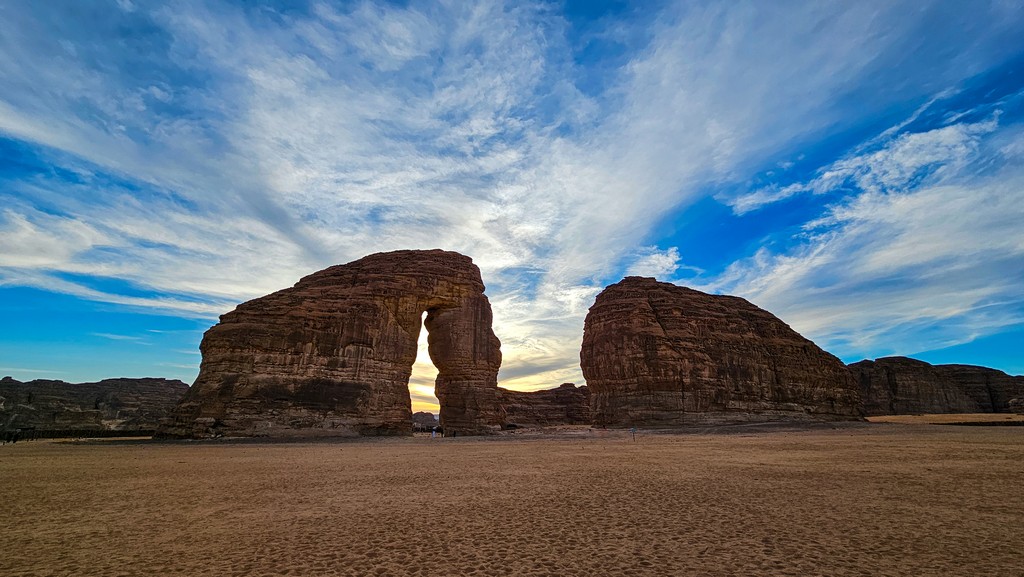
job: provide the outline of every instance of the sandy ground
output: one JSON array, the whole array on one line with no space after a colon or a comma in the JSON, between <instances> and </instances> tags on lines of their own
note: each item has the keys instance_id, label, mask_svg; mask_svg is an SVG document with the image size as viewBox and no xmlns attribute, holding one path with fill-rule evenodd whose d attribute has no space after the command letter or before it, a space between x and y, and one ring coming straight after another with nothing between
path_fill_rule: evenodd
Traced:
<instances>
[{"instance_id":1,"label":"sandy ground","mask_svg":"<svg viewBox=\"0 0 1024 577\"><path fill-rule=\"evenodd\" d=\"M396 439L306 443L25 442L0 447L0 575L183 575L206 576L257 575L583 575L864 575L1024 575L1024 427L964 427L887 424L862 424L800 431L733 430L730 434L654 434L640 431L634 443L625 431L571 431L556 435L516 435L494 439Z\"/></svg>"},{"instance_id":2,"label":"sandy ground","mask_svg":"<svg viewBox=\"0 0 1024 577\"><path fill-rule=\"evenodd\" d=\"M1024 414L988 413L979 413L977 414L932 414L910 415L892 415L868 417L869 422L880 423L925 424L985 423L1012 422L1024 422Z\"/></svg>"}]
</instances>

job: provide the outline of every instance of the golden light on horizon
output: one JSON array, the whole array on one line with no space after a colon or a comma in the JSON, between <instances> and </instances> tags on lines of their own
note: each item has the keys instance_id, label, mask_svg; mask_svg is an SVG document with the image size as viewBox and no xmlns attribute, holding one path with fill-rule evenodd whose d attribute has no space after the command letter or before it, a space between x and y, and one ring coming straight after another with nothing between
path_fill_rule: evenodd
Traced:
<instances>
[{"instance_id":1,"label":"golden light on horizon","mask_svg":"<svg viewBox=\"0 0 1024 577\"><path fill-rule=\"evenodd\" d=\"M417 355L413 365L408 387L411 399L413 412L424 411L439 415L439 402L434 393L437 370L430 359L428 349L428 331L421 325L417 346ZM568 370L543 371L509 378L500 378L499 386L508 389L520 391L533 391L554 388L564 382L572 382L583 385L582 375L577 375L579 369L575 368ZM507 343L503 347L503 352L507 355L506 360L510 360L510 353L515 354L515 347ZM544 362L544 356L537 361L539 365Z\"/></svg>"},{"instance_id":2,"label":"golden light on horizon","mask_svg":"<svg viewBox=\"0 0 1024 577\"><path fill-rule=\"evenodd\" d=\"M413 365L409 383L409 388L413 412L426 411L437 415L439 411L439 402L434 393L435 381L437 374L437 369L430 360L427 348L427 330L421 325L417 346L417 355Z\"/></svg>"}]
</instances>

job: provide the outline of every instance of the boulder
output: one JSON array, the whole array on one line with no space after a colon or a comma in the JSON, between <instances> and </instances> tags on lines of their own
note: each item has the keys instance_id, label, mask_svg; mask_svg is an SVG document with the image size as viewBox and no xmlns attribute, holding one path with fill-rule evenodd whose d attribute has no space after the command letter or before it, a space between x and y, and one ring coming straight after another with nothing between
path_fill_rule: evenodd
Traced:
<instances>
[{"instance_id":1,"label":"boulder","mask_svg":"<svg viewBox=\"0 0 1024 577\"><path fill-rule=\"evenodd\" d=\"M491 329L492 314L479 271L470 258L454 252L405 250L371 255L348 264L334 266L302 278L293 287L241 304L205 333L201 346L202 362L198 379L159 433L173 437L248 436L291 437L412 434L412 414L408 383L424 312L431 360L438 370L435 392L440 402L440 425L458 434L479 434L497 429L496 378L501 359L500 343Z\"/></svg>"},{"instance_id":2,"label":"boulder","mask_svg":"<svg viewBox=\"0 0 1024 577\"><path fill-rule=\"evenodd\" d=\"M6 376L0 382L0 430L33 429L46 436L63 436L67 434L93 434L116 431L126 434L152 434L160 420L168 416L188 389L188 385L180 381L160 378L121 378L83 383L71 383L58 380L37 380L22 382Z\"/></svg>"},{"instance_id":3,"label":"boulder","mask_svg":"<svg viewBox=\"0 0 1024 577\"><path fill-rule=\"evenodd\" d=\"M594 425L653 427L740 421L860 419L860 392L843 362L815 345L770 313L739 297L708 294L649 278L628 277L599 293L586 318L580 363L590 391Z\"/></svg>"},{"instance_id":4,"label":"boulder","mask_svg":"<svg viewBox=\"0 0 1024 577\"><path fill-rule=\"evenodd\" d=\"M498 387L498 401L500 420L503 427L525 426L587 425L591 423L590 399L588 386L577 386L572 383L565 383L556 388L529 392L512 391Z\"/></svg>"},{"instance_id":5,"label":"boulder","mask_svg":"<svg viewBox=\"0 0 1024 577\"><path fill-rule=\"evenodd\" d=\"M860 387L865 415L885 415L943 413L978 413L1011 412L1010 399L1024 394L1024 377L1015 377L991 368L967 365L935 365L905 357L887 357L874 360L866 360L851 364L849 368Z\"/></svg>"}]
</instances>

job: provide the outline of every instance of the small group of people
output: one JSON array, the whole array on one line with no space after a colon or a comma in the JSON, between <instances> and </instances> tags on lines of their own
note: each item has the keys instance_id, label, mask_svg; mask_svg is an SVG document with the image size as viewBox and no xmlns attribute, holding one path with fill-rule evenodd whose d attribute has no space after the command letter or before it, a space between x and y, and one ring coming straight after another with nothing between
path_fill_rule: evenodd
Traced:
<instances>
[{"instance_id":1,"label":"small group of people","mask_svg":"<svg viewBox=\"0 0 1024 577\"><path fill-rule=\"evenodd\" d=\"M456 436L456 432L452 431L451 433L446 435L444 429L439 426L436 426L431 429L431 438L450 436L452 437Z\"/></svg>"},{"instance_id":2,"label":"small group of people","mask_svg":"<svg viewBox=\"0 0 1024 577\"><path fill-rule=\"evenodd\" d=\"M9 442L13 444L22 439L21 432L20 428L15 430L6 430L0 431L0 445L5 445Z\"/></svg>"},{"instance_id":3,"label":"small group of people","mask_svg":"<svg viewBox=\"0 0 1024 577\"><path fill-rule=\"evenodd\" d=\"M0 430L0 445L6 445L8 442L13 444L21 440L33 440L36 438L35 429L24 430L19 428L17 429L12 429Z\"/></svg>"}]
</instances>

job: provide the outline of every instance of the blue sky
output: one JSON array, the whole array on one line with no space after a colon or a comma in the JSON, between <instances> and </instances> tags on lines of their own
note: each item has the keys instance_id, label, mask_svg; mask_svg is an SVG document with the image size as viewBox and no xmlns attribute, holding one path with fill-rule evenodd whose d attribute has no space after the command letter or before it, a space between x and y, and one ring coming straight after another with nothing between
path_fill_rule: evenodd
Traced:
<instances>
[{"instance_id":1,"label":"blue sky","mask_svg":"<svg viewBox=\"0 0 1024 577\"><path fill-rule=\"evenodd\" d=\"M237 303L290 285L307 273L374 252L406 248L443 248L469 254L483 270L505 359L500 384L525 390L582 381L577 364L584 316L598 291L627 274L641 274L705 290L744 296L847 361L896 354L1024 372L1024 42L1024 9L1020 2L386 2L149 2L107 1L0 2L0 313L0 373L22 378L95 379L123 375L195 378L201 333ZM428 402L430 375L416 371L414 397Z\"/></svg>"}]
</instances>

